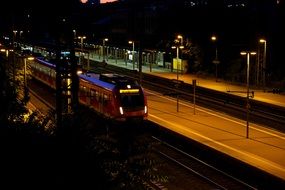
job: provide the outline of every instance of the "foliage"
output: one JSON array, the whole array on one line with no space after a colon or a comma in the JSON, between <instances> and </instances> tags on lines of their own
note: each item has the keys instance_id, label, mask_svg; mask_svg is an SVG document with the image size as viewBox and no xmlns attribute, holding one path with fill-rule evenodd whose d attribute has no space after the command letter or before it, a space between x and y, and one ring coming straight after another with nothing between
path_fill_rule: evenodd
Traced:
<instances>
[{"instance_id":1,"label":"foliage","mask_svg":"<svg viewBox=\"0 0 285 190\"><path fill-rule=\"evenodd\" d=\"M54 113L51 112L44 116L40 113L36 111L31 111L26 107L29 99L25 99L22 86L21 70L13 70L13 64L5 64L4 62L0 64L0 78L2 82L0 85L0 99L2 107L0 114L0 124L1 136L8 136L1 140L1 145L14 144L9 146L16 152L11 157L19 159L20 167L25 167L25 165L36 166L32 169L36 171L40 170L36 165L46 168L46 162L50 162L51 158L63 159L59 163L70 166L65 160L69 160L72 165L72 170L83 165L87 165L82 171L86 172L86 170L95 172L92 181L97 181L110 189L147 189L150 181L166 181L168 177L160 173L159 167L160 165L155 158L152 149L153 144L148 136L146 136L141 128L134 123L129 125L115 126L106 136L106 130L94 130L96 122L93 113L88 111L88 114L79 112L74 116L65 116L63 122L64 128L58 129L54 126L55 120ZM81 176L74 172L64 173L70 177L75 177L80 179L89 177L89 173ZM73 184L72 180L59 182L55 181L48 182L53 184L62 183ZM82 145L86 145L88 154L81 151ZM34 159L40 156L40 160L34 163ZM56 136L55 141L51 140L50 136ZM81 117L86 115L86 121ZM105 120L99 123L107 123ZM28 160L22 160L25 156ZM56 168L56 171L60 170L60 168ZM10 65L6 68L5 69L5 65ZM17 72L17 76L13 75ZM25 154L29 154L28 158ZM43 164L41 160L45 160ZM23 180L27 179L23 176ZM102 129L102 126L97 127Z\"/></svg>"},{"instance_id":2,"label":"foliage","mask_svg":"<svg viewBox=\"0 0 285 190\"><path fill-rule=\"evenodd\" d=\"M147 189L151 181L163 182L167 181L168 178L160 172L159 167L161 164L155 158L153 152L153 143L149 137L142 133L138 133L138 126L132 125L130 126L120 126L119 129L113 131L113 134L108 136L104 135L94 137L93 141L90 145L90 149L97 159L97 163L101 166L101 170L103 171L109 182L111 189Z\"/></svg>"},{"instance_id":3,"label":"foliage","mask_svg":"<svg viewBox=\"0 0 285 190\"><path fill-rule=\"evenodd\" d=\"M20 80L16 80L15 76L14 65L11 64L11 61L9 64L7 63L3 60L0 66L0 78L1 82L0 91L1 89L0 98L1 109L0 114L0 122L5 125L13 125L17 123L21 123L22 122L24 118L24 114L28 113L25 107L27 101L21 97L19 93L20 89ZM4 66L9 65L6 67Z\"/></svg>"},{"instance_id":4,"label":"foliage","mask_svg":"<svg viewBox=\"0 0 285 190\"><path fill-rule=\"evenodd\" d=\"M204 62L203 58L203 54L202 49L198 44L192 42L188 39L186 39L186 41L184 45L184 49L182 51L182 58L188 61L189 69L190 72L191 70L191 73L196 73L197 71L201 71Z\"/></svg>"},{"instance_id":5,"label":"foliage","mask_svg":"<svg viewBox=\"0 0 285 190\"><path fill-rule=\"evenodd\" d=\"M24 88L22 68L20 65L19 59L15 59L15 57L12 59L8 60L9 62L4 61L6 60L1 60L0 69L0 78L1 82L0 87L0 102L1 106L0 115L0 124L4 127L13 129L19 132L25 132L41 134L43 132L49 130L52 130L53 127L51 127L53 122L51 122L52 117L53 117L51 113L44 117L37 111L34 112L28 109L27 106L29 99L28 91L27 88ZM48 133L52 133L51 131Z\"/></svg>"}]
</instances>

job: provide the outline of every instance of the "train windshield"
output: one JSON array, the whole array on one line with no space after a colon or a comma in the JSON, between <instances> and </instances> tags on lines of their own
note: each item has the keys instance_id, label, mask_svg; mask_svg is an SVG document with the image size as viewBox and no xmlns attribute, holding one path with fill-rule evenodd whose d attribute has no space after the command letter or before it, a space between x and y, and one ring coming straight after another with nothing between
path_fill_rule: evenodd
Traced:
<instances>
[{"instance_id":1,"label":"train windshield","mask_svg":"<svg viewBox=\"0 0 285 190\"><path fill-rule=\"evenodd\" d=\"M123 108L128 108L143 107L144 105L144 98L143 94L140 89L120 89L121 104Z\"/></svg>"}]
</instances>

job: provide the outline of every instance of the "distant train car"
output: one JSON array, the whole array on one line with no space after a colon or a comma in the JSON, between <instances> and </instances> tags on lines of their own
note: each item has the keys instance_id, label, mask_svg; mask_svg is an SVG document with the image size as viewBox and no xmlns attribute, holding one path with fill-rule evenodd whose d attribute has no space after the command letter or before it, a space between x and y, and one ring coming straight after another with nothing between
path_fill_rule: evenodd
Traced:
<instances>
[{"instance_id":1,"label":"distant train car","mask_svg":"<svg viewBox=\"0 0 285 190\"><path fill-rule=\"evenodd\" d=\"M122 75L112 74L101 74L87 73L79 75L80 80L79 93L79 99L81 103L90 107L107 117L113 119L123 121L130 119L146 119L148 114L147 102L145 94L143 88L134 80L132 80L127 77Z\"/></svg>"},{"instance_id":2,"label":"distant train car","mask_svg":"<svg viewBox=\"0 0 285 190\"><path fill-rule=\"evenodd\" d=\"M88 106L97 112L108 118L120 121L125 121L130 119L141 120L146 119L148 114L148 110L146 97L143 88L134 80L132 80L125 76L116 74L105 74L85 73L83 74L79 74L79 102L84 105ZM55 69L55 65L44 60L39 58L31 63L32 77L44 83L54 89L56 88L55 82L56 74Z\"/></svg>"},{"instance_id":3,"label":"distant train car","mask_svg":"<svg viewBox=\"0 0 285 190\"><path fill-rule=\"evenodd\" d=\"M55 81L56 76L55 65L44 60L40 58L37 58L28 65L30 65L32 77L40 81L54 89L56 89L56 79Z\"/></svg>"}]
</instances>

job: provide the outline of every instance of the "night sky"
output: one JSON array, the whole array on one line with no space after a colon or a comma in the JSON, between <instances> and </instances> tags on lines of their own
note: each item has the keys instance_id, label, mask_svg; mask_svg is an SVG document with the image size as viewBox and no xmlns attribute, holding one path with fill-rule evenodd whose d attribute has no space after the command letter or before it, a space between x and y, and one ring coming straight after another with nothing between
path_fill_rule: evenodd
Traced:
<instances>
[{"instance_id":1,"label":"night sky","mask_svg":"<svg viewBox=\"0 0 285 190\"><path fill-rule=\"evenodd\" d=\"M188 19L177 19L173 20L180 22L179 26L183 26L184 22L187 22L187 27L178 29L184 32L187 35L192 35L197 34L197 36L206 39L203 35L215 31L225 36L223 39L228 38L232 44L248 43L251 39L255 44L257 35L267 34L271 36L268 41L268 47L273 49L267 53L271 52L273 59L271 65L275 67L276 71L281 65L284 69L284 64L280 61L283 56L283 49L278 47L282 47L285 43L283 37L281 37L284 33L284 13L284 1L280 1L279 8L278 12L270 10L272 8L265 6L260 9L252 8L248 13L240 15L240 12L229 11L231 17L229 16L222 15L222 11L214 8L211 12L207 12L208 15L203 15L199 9L194 9L198 12L177 12L171 11L166 15L166 18L171 18L172 16L185 14ZM1 2L0 13L0 33L4 30L11 32L13 29L12 23L18 27L25 28L28 24L26 23L31 22L40 30L41 26L43 31L50 27L54 23L56 19L55 15L64 16L76 11L82 5L79 0L48 0L44 1L26 0L11 0ZM168 29L169 33L172 33L174 28L172 22L165 23L165 18L164 22L160 22L161 27ZM211 3L212 7L218 7L219 3L217 2L227 2L220 0L209 0L209 3ZM259 4L275 1L273 0L261 0ZM32 20L27 22L26 18L30 13ZM108 16L111 14L102 11L102 16ZM81 18L87 17L87 13L83 12ZM172 2L170 0L160 1L161 2ZM207 19L211 19L211 22L206 23ZM163 36L164 32L159 35L159 37ZM239 42L231 42L236 39ZM135 5L137 5L137 0L131 0L136 2ZM252 3L255 1L247 1ZM214 31L209 31L210 28ZM229 49L228 43L226 46ZM270 58L271 54L267 57Z\"/></svg>"}]
</instances>

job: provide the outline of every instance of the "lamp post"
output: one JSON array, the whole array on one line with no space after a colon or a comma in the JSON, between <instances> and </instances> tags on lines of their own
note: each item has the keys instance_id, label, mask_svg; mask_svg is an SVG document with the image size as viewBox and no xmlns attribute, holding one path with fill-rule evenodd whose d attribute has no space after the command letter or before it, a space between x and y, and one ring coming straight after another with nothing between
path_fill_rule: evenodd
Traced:
<instances>
[{"instance_id":1,"label":"lamp post","mask_svg":"<svg viewBox=\"0 0 285 190\"><path fill-rule=\"evenodd\" d=\"M177 38L178 40L179 38L181 46L183 46L183 36L182 35L178 35Z\"/></svg>"},{"instance_id":2,"label":"lamp post","mask_svg":"<svg viewBox=\"0 0 285 190\"><path fill-rule=\"evenodd\" d=\"M246 94L247 94L246 101L246 110L247 112L246 117L246 138L250 137L249 136L249 107L250 109L249 100L249 76L250 60L250 55L256 55L256 52L244 51L240 53L242 54L240 55L246 55L247 57L247 86L246 84L247 89Z\"/></svg>"},{"instance_id":3,"label":"lamp post","mask_svg":"<svg viewBox=\"0 0 285 190\"><path fill-rule=\"evenodd\" d=\"M81 65L83 61L83 40L86 39L86 36L78 36L78 39L80 39L81 47L80 57L80 61L79 64Z\"/></svg>"},{"instance_id":4,"label":"lamp post","mask_svg":"<svg viewBox=\"0 0 285 190\"><path fill-rule=\"evenodd\" d=\"M21 41L23 31L21 31L23 30L19 31L19 38Z\"/></svg>"},{"instance_id":5,"label":"lamp post","mask_svg":"<svg viewBox=\"0 0 285 190\"><path fill-rule=\"evenodd\" d=\"M265 72L266 68L266 57L267 43L265 39L260 39L259 41L260 43L264 43L263 57L262 72L262 78L263 88L265 88L266 82L266 76L265 78L266 74L266 70Z\"/></svg>"},{"instance_id":6,"label":"lamp post","mask_svg":"<svg viewBox=\"0 0 285 190\"><path fill-rule=\"evenodd\" d=\"M73 37L75 41L76 39L76 31L77 30L73 29Z\"/></svg>"},{"instance_id":7,"label":"lamp post","mask_svg":"<svg viewBox=\"0 0 285 190\"><path fill-rule=\"evenodd\" d=\"M133 67L133 71L135 68L134 55L134 48L135 46L134 41L130 41L127 43L132 44L132 57Z\"/></svg>"},{"instance_id":8,"label":"lamp post","mask_svg":"<svg viewBox=\"0 0 285 190\"><path fill-rule=\"evenodd\" d=\"M177 44L173 46L172 45L172 49L176 49L176 68L177 74L176 72L177 76L177 82L179 78L178 66L179 60L179 49L183 49L184 47L182 43L183 39L182 37L180 38L182 39L180 44L181 45ZM180 70L181 68L181 61L180 63ZM179 37L181 35L178 35L178 39ZM177 40L176 41L177 43Z\"/></svg>"},{"instance_id":9,"label":"lamp post","mask_svg":"<svg viewBox=\"0 0 285 190\"><path fill-rule=\"evenodd\" d=\"M13 30L13 35L14 33L13 38L13 45L14 47L14 43L16 42L17 33L18 31L17 30Z\"/></svg>"},{"instance_id":10,"label":"lamp post","mask_svg":"<svg viewBox=\"0 0 285 190\"><path fill-rule=\"evenodd\" d=\"M105 42L109 41L108 40L108 38L104 38L103 41L103 45L102 50L103 48L102 52L103 62L105 62Z\"/></svg>"},{"instance_id":11,"label":"lamp post","mask_svg":"<svg viewBox=\"0 0 285 190\"><path fill-rule=\"evenodd\" d=\"M218 59L218 50L216 40L217 42L217 37L216 36L212 36L211 39L214 43L215 41L215 60L214 58L213 62L215 65L215 73L216 83L218 80L218 72L217 67L220 62Z\"/></svg>"},{"instance_id":12,"label":"lamp post","mask_svg":"<svg viewBox=\"0 0 285 190\"><path fill-rule=\"evenodd\" d=\"M24 57L24 96L27 97L27 79L26 75L27 71L27 60L34 60L34 57Z\"/></svg>"},{"instance_id":13,"label":"lamp post","mask_svg":"<svg viewBox=\"0 0 285 190\"><path fill-rule=\"evenodd\" d=\"M179 102L178 93L179 77L178 67L179 59L179 49L183 49L184 48L183 43L183 37L180 35L178 35L176 40L174 41L176 42L175 46L172 46L172 49L175 49L176 47L176 70L177 80L176 78L177 82L176 86L177 90L177 112L179 112ZM179 39L181 39L180 43L176 43L179 42ZM180 69L181 67L181 61L180 63Z\"/></svg>"}]
</instances>

